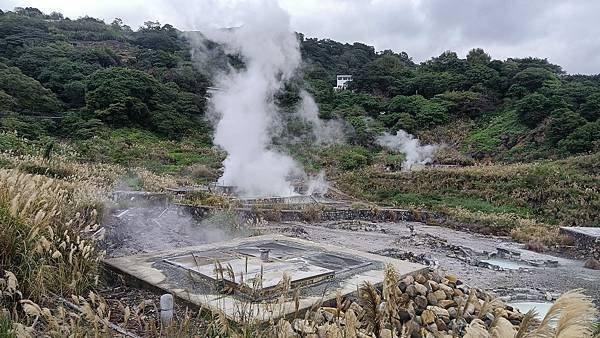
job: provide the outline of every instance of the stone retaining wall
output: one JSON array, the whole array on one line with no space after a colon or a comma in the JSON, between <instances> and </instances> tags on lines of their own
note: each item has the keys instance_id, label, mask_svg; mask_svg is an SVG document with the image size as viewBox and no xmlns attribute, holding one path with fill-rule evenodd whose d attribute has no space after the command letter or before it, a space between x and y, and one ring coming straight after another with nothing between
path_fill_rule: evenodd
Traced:
<instances>
[{"instance_id":1,"label":"stone retaining wall","mask_svg":"<svg viewBox=\"0 0 600 338\"><path fill-rule=\"evenodd\" d=\"M314 208L310 208L302 210L285 210L269 209L247 208L236 208L232 210L245 219L256 219L260 218L271 221L280 221L284 222L295 221L331 221L358 220L378 222L389 222L410 221L425 222L431 215L425 212L415 212L407 210L397 209L327 209L319 210ZM211 211L220 209L218 207L208 206L201 206L179 205L182 208L197 218L202 219L208 216Z\"/></svg>"},{"instance_id":2,"label":"stone retaining wall","mask_svg":"<svg viewBox=\"0 0 600 338\"><path fill-rule=\"evenodd\" d=\"M574 239L574 244L580 249L588 251L591 257L600 258L600 235L594 235L583 232L578 230L579 227L561 227L559 231L560 234L569 236ZM600 230L597 232L600 233Z\"/></svg>"}]
</instances>

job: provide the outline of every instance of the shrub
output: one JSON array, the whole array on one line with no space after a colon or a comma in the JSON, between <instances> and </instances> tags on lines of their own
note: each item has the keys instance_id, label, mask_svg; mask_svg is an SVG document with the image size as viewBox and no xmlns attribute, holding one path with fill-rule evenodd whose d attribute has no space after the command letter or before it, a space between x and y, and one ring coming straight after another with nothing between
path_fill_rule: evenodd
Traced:
<instances>
[{"instance_id":1,"label":"shrub","mask_svg":"<svg viewBox=\"0 0 600 338\"><path fill-rule=\"evenodd\" d=\"M370 153L364 148L352 148L342 153L338 158L338 168L344 170L351 170L360 168L365 166L371 163L372 159Z\"/></svg>"},{"instance_id":2,"label":"shrub","mask_svg":"<svg viewBox=\"0 0 600 338\"><path fill-rule=\"evenodd\" d=\"M590 122L578 128L567 137L559 142L559 147L572 154L580 153L592 151L600 148L600 119L595 122Z\"/></svg>"},{"instance_id":3,"label":"shrub","mask_svg":"<svg viewBox=\"0 0 600 338\"><path fill-rule=\"evenodd\" d=\"M58 178L63 179L74 175L74 172L66 168L53 165L42 165L35 163L29 162L25 162L20 164L18 168L22 171L26 173L38 175L42 175L47 176L53 178Z\"/></svg>"},{"instance_id":4,"label":"shrub","mask_svg":"<svg viewBox=\"0 0 600 338\"><path fill-rule=\"evenodd\" d=\"M517 113L520 121L525 125L531 128L537 126L544 118L548 116L551 109L551 105L550 101L542 94L535 93L526 96L522 99L517 102Z\"/></svg>"}]
</instances>

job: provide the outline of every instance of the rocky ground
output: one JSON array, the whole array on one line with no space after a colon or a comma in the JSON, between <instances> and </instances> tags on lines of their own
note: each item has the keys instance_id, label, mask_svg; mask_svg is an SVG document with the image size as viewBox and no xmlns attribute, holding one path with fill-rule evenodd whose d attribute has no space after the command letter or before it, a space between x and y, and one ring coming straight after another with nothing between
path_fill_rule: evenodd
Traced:
<instances>
[{"instance_id":1,"label":"rocky ground","mask_svg":"<svg viewBox=\"0 0 600 338\"><path fill-rule=\"evenodd\" d=\"M109 256L118 256L202 243L226 240L234 236L246 236L251 233L278 233L301 238L414 261L435 267L441 267L459 276L465 283L495 292L500 296L510 296L514 298L534 300L547 298L552 299L561 293L574 288L583 288L596 302L600 302L600 271L585 268L583 262L539 253L523 249L521 245L504 238L458 231L414 222L378 223L359 221L271 223L250 226L251 231L238 231L220 226L214 222L228 223L224 220L213 219L198 222L191 217L182 213L174 206L162 208L133 208L126 210L115 210L106 225L107 233L105 248ZM558 268L526 266L517 270L500 271L473 265L470 258L483 256L495 251L500 248L520 253L523 260L558 261Z\"/></svg>"},{"instance_id":2,"label":"rocky ground","mask_svg":"<svg viewBox=\"0 0 600 338\"><path fill-rule=\"evenodd\" d=\"M462 329L474 319L481 320L481 325L488 327L494 315L499 315L516 324L520 315L509 307L477 315L469 314L458 317L455 312L465 310L464 305L465 292L471 287L477 287L478 308L485 300L487 291L508 301L523 300L537 301L554 300L562 293L575 288L582 288L596 303L600 303L600 271L584 268L584 262L529 251L507 238L481 235L413 222L377 223L362 221L300 222L270 222L247 223L241 226L238 220L220 216L198 221L174 205L161 207L140 206L113 210L105 222L106 238L103 244L108 256L120 256L171 248L226 240L233 237L257 234L276 233L412 261L431 266L430 276L405 279L400 285L401 293L409 297L411 313L405 315L407 324L431 331L443 331ZM149 290L139 289L115 280L110 283L103 294L110 305L127 304L143 316L155 317L158 295ZM519 253L522 260L541 262L551 261L559 263L556 267L534 266L525 265L518 269L495 269L476 263L491 253L497 252L498 248L515 253ZM319 326L312 323L310 327L301 322L292 322L290 328L297 333L305 334L304 330L317 332L333 325L327 313L322 313ZM141 333L148 329L132 322L127 326L130 330ZM185 308L180 304L175 317L185 318ZM459 283L448 281L447 275L460 277ZM357 299L353 314L360 316ZM225 226L235 221L235 226ZM432 271L445 271L440 274Z\"/></svg>"},{"instance_id":3,"label":"rocky ground","mask_svg":"<svg viewBox=\"0 0 600 338\"><path fill-rule=\"evenodd\" d=\"M586 294L592 296L596 303L600 302L600 271L584 268L584 262L562 258L523 249L521 245L504 238L470 233L412 222L390 223L375 223L355 221L309 223L294 223L274 224L264 227L263 231L273 231L314 241L332 244L407 259L437 267L441 267L459 276L467 284L492 291L501 296L509 296L513 298L535 300L555 297L559 294L574 288L583 288ZM550 260L559 262L557 268L528 266L515 270L500 271L473 265L464 259L465 255L483 257L487 253L496 252L498 247L521 253L521 259L543 261Z\"/></svg>"}]
</instances>

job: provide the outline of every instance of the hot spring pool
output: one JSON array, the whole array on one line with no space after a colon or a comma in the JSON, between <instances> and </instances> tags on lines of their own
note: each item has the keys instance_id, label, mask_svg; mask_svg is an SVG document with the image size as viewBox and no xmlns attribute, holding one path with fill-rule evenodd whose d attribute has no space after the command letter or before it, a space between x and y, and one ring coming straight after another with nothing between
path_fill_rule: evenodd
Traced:
<instances>
[{"instance_id":1,"label":"hot spring pool","mask_svg":"<svg viewBox=\"0 0 600 338\"><path fill-rule=\"evenodd\" d=\"M538 314L536 318L541 319L546 315L550 308L553 304L549 302L524 301L523 301L521 302L512 302L506 303L513 307L518 309L520 312L524 314L530 310L535 309Z\"/></svg>"}]
</instances>

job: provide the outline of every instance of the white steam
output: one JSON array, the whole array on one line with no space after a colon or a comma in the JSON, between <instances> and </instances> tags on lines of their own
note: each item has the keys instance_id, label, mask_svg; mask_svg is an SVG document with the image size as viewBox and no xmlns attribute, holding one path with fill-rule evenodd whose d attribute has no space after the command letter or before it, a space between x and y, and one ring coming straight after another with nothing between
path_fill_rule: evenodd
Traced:
<instances>
[{"instance_id":1,"label":"white steam","mask_svg":"<svg viewBox=\"0 0 600 338\"><path fill-rule=\"evenodd\" d=\"M306 174L290 156L274 149L272 145L273 132L278 124L278 112L273 97L292 76L301 62L299 43L295 34L291 29L289 15L280 8L276 1L253 1L241 3L231 12L241 26L231 29L209 30L202 32L210 39L224 45L228 53L240 55L246 67L238 70L231 68L228 72L216 76L215 85L221 89L213 94L211 102L218 119L215 127L214 142L228 153L224 163L224 172L218 183L236 187L236 192L243 197L289 196L295 194L292 179L296 177L306 178ZM310 115L314 125L313 115L318 121L318 114L311 110L306 116ZM207 50L196 45L195 53ZM202 60L202 55L195 54L195 59Z\"/></svg>"},{"instance_id":2,"label":"white steam","mask_svg":"<svg viewBox=\"0 0 600 338\"><path fill-rule=\"evenodd\" d=\"M213 96L214 109L222 116L217 124L214 139L215 143L227 151L228 155L224 163L224 172L219 182L223 184L236 186L240 195L247 197L262 196L292 196L294 192L289 176L299 171L299 167L291 157L270 148L271 136L269 132L277 110L272 96L281 88L283 81L289 79L300 62L299 46L295 35L289 28L289 16L273 2L262 2L260 8L250 6L241 14L242 27L223 31L212 38L242 55L245 65L245 69L229 72L218 79L218 86L223 89Z\"/></svg>"},{"instance_id":3,"label":"white steam","mask_svg":"<svg viewBox=\"0 0 600 338\"><path fill-rule=\"evenodd\" d=\"M376 140L378 144L391 150L404 153L406 157L402 165L402 170L410 170L414 164L426 164L432 162L434 152L438 147L435 145L421 145L419 140L412 135L402 130L398 130L395 136L386 132L384 135L380 136Z\"/></svg>"},{"instance_id":4,"label":"white steam","mask_svg":"<svg viewBox=\"0 0 600 338\"><path fill-rule=\"evenodd\" d=\"M322 196L326 194L329 189L329 184L325 178L325 171L320 171L318 175L317 175L308 179L306 195L315 195Z\"/></svg>"},{"instance_id":5,"label":"white steam","mask_svg":"<svg viewBox=\"0 0 600 338\"><path fill-rule=\"evenodd\" d=\"M345 142L346 136L344 125L341 121L332 119L333 120L323 120L319 118L319 109L317 104L311 95L305 90L300 90L300 96L301 100L299 108L297 112L301 117L311 125L315 138L317 144L324 145L340 144Z\"/></svg>"}]
</instances>

